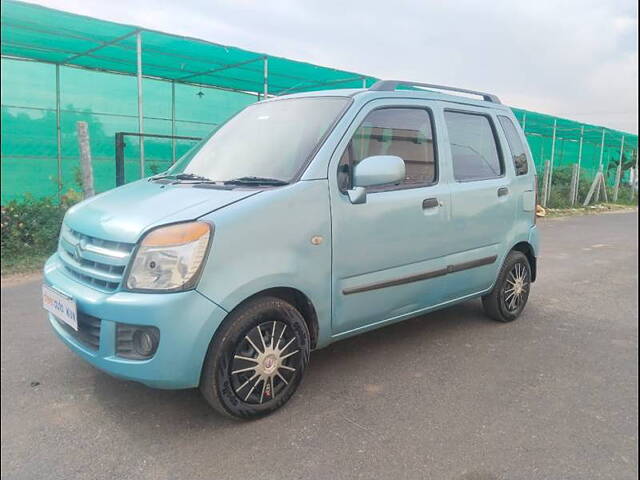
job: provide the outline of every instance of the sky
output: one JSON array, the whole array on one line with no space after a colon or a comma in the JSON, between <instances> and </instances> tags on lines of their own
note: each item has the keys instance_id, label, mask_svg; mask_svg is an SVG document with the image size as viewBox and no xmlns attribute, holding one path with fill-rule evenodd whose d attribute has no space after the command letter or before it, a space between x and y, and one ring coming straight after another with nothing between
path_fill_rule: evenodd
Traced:
<instances>
[{"instance_id":1,"label":"sky","mask_svg":"<svg viewBox=\"0 0 640 480\"><path fill-rule=\"evenodd\" d=\"M449 2L426 0L407 1L283 0L181 0L29 0L34 3L104 19L203 39L218 43L374 76L464 87L494 93L509 105L634 133L638 132L638 9L636 0L619 0L453 1Z\"/></svg>"}]
</instances>

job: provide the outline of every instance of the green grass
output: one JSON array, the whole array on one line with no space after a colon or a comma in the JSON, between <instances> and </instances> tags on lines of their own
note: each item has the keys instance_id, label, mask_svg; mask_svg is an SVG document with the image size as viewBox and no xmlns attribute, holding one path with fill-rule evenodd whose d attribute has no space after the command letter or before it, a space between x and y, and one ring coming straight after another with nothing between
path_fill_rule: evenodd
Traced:
<instances>
[{"instance_id":1,"label":"green grass","mask_svg":"<svg viewBox=\"0 0 640 480\"><path fill-rule=\"evenodd\" d=\"M3 277L11 275L36 272L42 270L44 263L49 255L37 254L7 255L3 255L0 262L0 273Z\"/></svg>"}]
</instances>

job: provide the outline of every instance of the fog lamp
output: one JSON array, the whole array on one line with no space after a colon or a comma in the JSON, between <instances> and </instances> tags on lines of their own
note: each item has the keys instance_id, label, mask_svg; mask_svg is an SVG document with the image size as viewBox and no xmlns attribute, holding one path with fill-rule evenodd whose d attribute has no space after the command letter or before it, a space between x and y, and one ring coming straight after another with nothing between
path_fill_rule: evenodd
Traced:
<instances>
[{"instance_id":1,"label":"fog lamp","mask_svg":"<svg viewBox=\"0 0 640 480\"><path fill-rule=\"evenodd\" d=\"M134 352L143 357L151 357L155 352L158 345L158 336L155 329L138 329L134 331L132 340Z\"/></svg>"}]
</instances>

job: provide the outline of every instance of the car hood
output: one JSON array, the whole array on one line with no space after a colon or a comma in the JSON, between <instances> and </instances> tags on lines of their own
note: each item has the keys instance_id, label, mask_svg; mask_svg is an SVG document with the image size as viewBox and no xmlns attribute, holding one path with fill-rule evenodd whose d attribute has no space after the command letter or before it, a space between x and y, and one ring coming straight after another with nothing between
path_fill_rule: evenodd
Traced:
<instances>
[{"instance_id":1,"label":"car hood","mask_svg":"<svg viewBox=\"0 0 640 480\"><path fill-rule=\"evenodd\" d=\"M232 189L196 188L192 186L163 184L146 180L142 180L111 190L86 200L70 208L65 217L65 223L74 230L87 235L107 240L130 243L135 243L145 231L154 226L195 219L260 192L254 189Z\"/></svg>"}]
</instances>

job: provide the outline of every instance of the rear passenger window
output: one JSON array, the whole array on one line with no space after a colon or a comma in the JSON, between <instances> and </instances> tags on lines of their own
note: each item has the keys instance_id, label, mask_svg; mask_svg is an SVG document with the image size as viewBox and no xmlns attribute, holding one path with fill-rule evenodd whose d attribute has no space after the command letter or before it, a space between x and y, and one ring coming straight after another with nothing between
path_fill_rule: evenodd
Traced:
<instances>
[{"instance_id":1,"label":"rear passenger window","mask_svg":"<svg viewBox=\"0 0 640 480\"><path fill-rule=\"evenodd\" d=\"M526 151L516 128L514 124L510 118L503 116L497 116L503 129L511 152L516 173L516 175L524 175L528 173L528 165Z\"/></svg>"},{"instance_id":2,"label":"rear passenger window","mask_svg":"<svg viewBox=\"0 0 640 480\"><path fill-rule=\"evenodd\" d=\"M422 185L434 183L436 179L436 167L434 151L432 126L430 113L426 110L415 108L384 108L370 112L355 133L348 145L340 161L338 173L338 183L342 191L350 188L350 173L355 165L366 157L377 155L396 155L405 161L406 175L404 181L395 186L368 187L371 191L415 185Z\"/></svg>"},{"instance_id":3,"label":"rear passenger window","mask_svg":"<svg viewBox=\"0 0 640 480\"><path fill-rule=\"evenodd\" d=\"M482 180L500 177L503 173L503 169L490 119L483 115L479 114L445 111L445 117L451 148L454 177L456 181L465 181Z\"/></svg>"}]
</instances>

